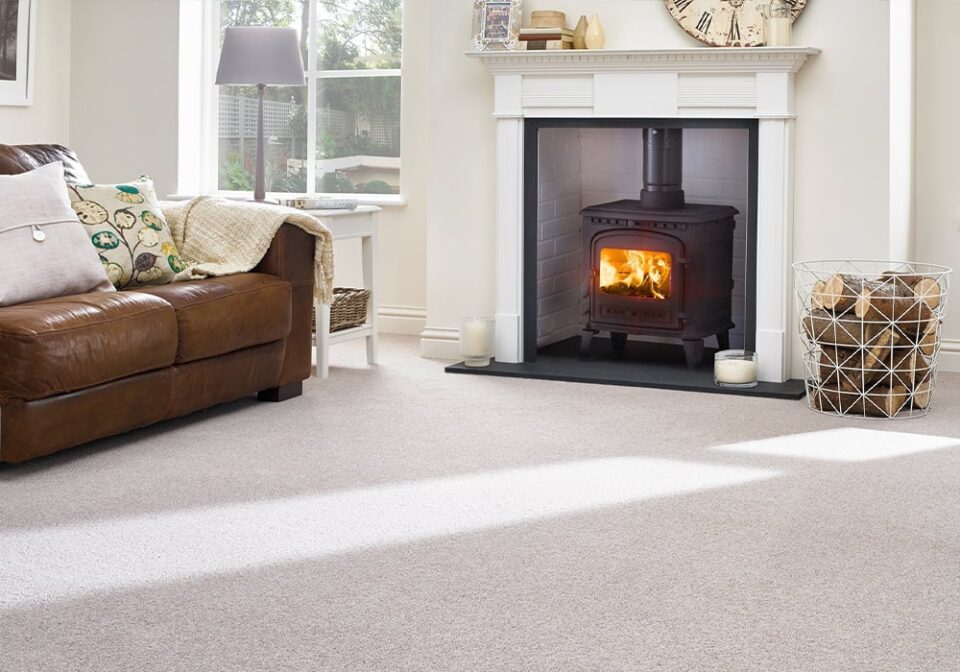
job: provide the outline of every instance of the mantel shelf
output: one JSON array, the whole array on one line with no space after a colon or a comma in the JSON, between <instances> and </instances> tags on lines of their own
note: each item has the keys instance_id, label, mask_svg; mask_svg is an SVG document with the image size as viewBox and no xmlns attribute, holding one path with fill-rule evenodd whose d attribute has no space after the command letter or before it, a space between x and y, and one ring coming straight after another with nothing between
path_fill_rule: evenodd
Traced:
<instances>
[{"instance_id":1,"label":"mantel shelf","mask_svg":"<svg viewBox=\"0 0 960 672\"><path fill-rule=\"evenodd\" d=\"M748 73L772 72L777 73L794 73L800 70L809 57L821 53L818 48L801 47L709 48L705 47L661 50L606 50L506 51L466 52L468 56L479 59L494 74L575 74L605 72Z\"/></svg>"}]
</instances>

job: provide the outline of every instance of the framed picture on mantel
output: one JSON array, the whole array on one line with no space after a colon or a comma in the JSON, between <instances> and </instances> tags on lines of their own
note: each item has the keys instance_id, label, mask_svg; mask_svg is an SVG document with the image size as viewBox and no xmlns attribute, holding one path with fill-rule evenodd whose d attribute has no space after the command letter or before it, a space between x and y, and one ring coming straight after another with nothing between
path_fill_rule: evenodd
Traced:
<instances>
[{"instance_id":1,"label":"framed picture on mantel","mask_svg":"<svg viewBox=\"0 0 960 672\"><path fill-rule=\"evenodd\" d=\"M522 10L523 0L474 0L473 38L472 49L478 51L517 49L519 31L522 21Z\"/></svg>"},{"instance_id":2,"label":"framed picture on mantel","mask_svg":"<svg viewBox=\"0 0 960 672\"><path fill-rule=\"evenodd\" d=\"M35 74L36 11L39 0L0 0L0 105L15 105L24 106L32 104L32 94Z\"/></svg>"}]
</instances>

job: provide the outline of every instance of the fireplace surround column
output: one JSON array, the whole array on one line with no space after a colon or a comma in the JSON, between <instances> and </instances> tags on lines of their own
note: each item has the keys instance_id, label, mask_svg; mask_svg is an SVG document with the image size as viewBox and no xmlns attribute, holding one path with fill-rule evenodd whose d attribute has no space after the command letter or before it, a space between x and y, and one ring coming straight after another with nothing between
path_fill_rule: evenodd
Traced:
<instances>
[{"instance_id":1,"label":"fireplace surround column","mask_svg":"<svg viewBox=\"0 0 960 672\"><path fill-rule=\"evenodd\" d=\"M508 76L496 77L497 158L497 230L496 239L497 261L497 300L495 350L497 359L502 362L517 363L522 361L523 323L523 283L514 279L523 277L523 226L515 226L516 222L523 222L524 140L521 95L522 77Z\"/></svg>"},{"instance_id":2,"label":"fireplace surround column","mask_svg":"<svg viewBox=\"0 0 960 672\"><path fill-rule=\"evenodd\" d=\"M756 352L761 354L758 364L758 379L766 381L781 382L790 378L792 343L792 321L793 311L792 236L783 233L793 231L793 120L786 118L766 118L759 121L757 258L756 267L757 278L768 284L756 297Z\"/></svg>"}]
</instances>

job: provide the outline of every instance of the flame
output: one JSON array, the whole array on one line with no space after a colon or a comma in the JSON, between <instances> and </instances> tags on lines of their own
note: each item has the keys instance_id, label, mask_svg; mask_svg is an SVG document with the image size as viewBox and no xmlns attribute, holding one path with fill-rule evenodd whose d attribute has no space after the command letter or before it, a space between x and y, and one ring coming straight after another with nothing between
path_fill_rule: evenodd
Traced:
<instances>
[{"instance_id":1,"label":"flame","mask_svg":"<svg viewBox=\"0 0 960 672\"><path fill-rule=\"evenodd\" d=\"M636 297L659 299L666 299L670 298L672 257L669 253L655 251L602 248L600 254L599 287L604 293Z\"/></svg>"}]
</instances>

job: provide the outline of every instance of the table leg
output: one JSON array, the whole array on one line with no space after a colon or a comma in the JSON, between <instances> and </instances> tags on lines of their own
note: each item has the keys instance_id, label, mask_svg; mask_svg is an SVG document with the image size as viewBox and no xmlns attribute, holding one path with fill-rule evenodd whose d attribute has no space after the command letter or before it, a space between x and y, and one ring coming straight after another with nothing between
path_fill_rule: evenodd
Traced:
<instances>
[{"instance_id":1,"label":"table leg","mask_svg":"<svg viewBox=\"0 0 960 672\"><path fill-rule=\"evenodd\" d=\"M316 354L316 377L323 379L328 378L329 374L330 305L317 303L316 308L315 342Z\"/></svg>"},{"instance_id":2,"label":"table leg","mask_svg":"<svg viewBox=\"0 0 960 672\"><path fill-rule=\"evenodd\" d=\"M378 364L377 302L378 297L376 275L377 251L376 219L374 217L371 226L371 235L362 238L362 258L364 287L371 292L368 311L368 321L371 327L371 335L366 337L367 363L373 365Z\"/></svg>"}]
</instances>

